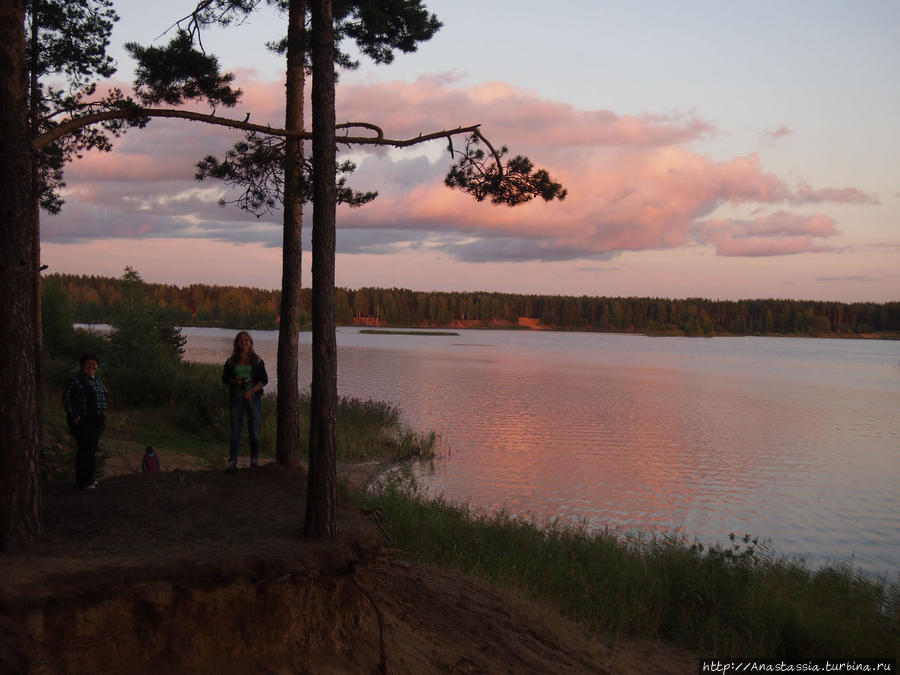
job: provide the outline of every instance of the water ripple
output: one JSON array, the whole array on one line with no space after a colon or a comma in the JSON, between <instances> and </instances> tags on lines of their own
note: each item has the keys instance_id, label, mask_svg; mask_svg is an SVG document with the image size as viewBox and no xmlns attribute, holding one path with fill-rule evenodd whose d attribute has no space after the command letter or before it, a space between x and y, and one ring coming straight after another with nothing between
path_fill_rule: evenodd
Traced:
<instances>
[{"instance_id":1,"label":"water ripple","mask_svg":"<svg viewBox=\"0 0 900 675\"><path fill-rule=\"evenodd\" d=\"M429 337L360 336L356 330L339 330L339 393L388 401L400 407L413 427L440 432L449 451L447 458L419 466L416 473L432 494L545 522L558 518L599 528L677 532L708 543L726 541L730 531L769 539L777 554L802 556L813 562L850 559L862 568L895 573L900 567L900 504L895 494L900 478L900 390L893 364L900 360L900 343L764 338L656 340L637 336L464 331L451 342ZM188 329L188 353L191 360L222 362L230 349L231 333L208 332L195 338ZM271 373L275 371L274 335L254 334ZM300 385L309 384L309 359L301 363Z\"/></svg>"}]
</instances>

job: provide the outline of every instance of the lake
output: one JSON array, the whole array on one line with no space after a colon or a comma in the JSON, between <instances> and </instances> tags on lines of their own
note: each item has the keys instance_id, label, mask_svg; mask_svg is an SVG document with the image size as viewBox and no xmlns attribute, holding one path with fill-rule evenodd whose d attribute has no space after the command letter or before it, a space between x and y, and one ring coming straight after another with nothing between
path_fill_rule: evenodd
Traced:
<instances>
[{"instance_id":1,"label":"lake","mask_svg":"<svg viewBox=\"0 0 900 675\"><path fill-rule=\"evenodd\" d=\"M900 567L900 341L750 337L730 338L653 338L637 335L527 331L460 330L458 336L371 335L354 328L338 328L339 395L387 401L399 407L412 428L441 434L444 457L415 465L414 472L429 494L542 522L555 519L625 532L673 532L704 543L727 542L729 533L748 533L765 541L776 555L802 557L813 566L833 560L895 577ZM229 353L234 330L186 328L188 360L222 363ZM256 346L275 381L277 332L253 331ZM301 334L300 385L308 389L310 379L309 332Z\"/></svg>"}]
</instances>

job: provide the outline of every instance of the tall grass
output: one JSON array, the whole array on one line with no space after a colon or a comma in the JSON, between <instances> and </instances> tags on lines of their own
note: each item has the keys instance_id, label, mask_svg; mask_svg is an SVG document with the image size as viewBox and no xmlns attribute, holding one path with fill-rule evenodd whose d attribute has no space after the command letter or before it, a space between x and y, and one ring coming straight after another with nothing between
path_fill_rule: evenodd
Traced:
<instances>
[{"instance_id":1,"label":"tall grass","mask_svg":"<svg viewBox=\"0 0 900 675\"><path fill-rule=\"evenodd\" d=\"M337 415L338 436L337 441L338 458L345 461L358 461L369 458L407 459L411 457L433 457L439 443L438 435L433 431L422 435L401 422L401 411L388 403L345 397L339 400ZM308 424L310 407L308 399L304 399L301 409L301 419Z\"/></svg>"},{"instance_id":2,"label":"tall grass","mask_svg":"<svg viewBox=\"0 0 900 675\"><path fill-rule=\"evenodd\" d=\"M900 587L885 580L868 577L842 564L811 570L798 561L773 560L750 538L710 548L673 538L628 538L557 524L544 527L512 518L503 513L489 515L443 501L424 499L408 476L400 474L374 494L358 496L367 508L379 510L392 544L418 560L450 567L512 589L552 606L594 631L662 639L679 646L717 657L883 657L900 654Z\"/></svg>"}]
</instances>

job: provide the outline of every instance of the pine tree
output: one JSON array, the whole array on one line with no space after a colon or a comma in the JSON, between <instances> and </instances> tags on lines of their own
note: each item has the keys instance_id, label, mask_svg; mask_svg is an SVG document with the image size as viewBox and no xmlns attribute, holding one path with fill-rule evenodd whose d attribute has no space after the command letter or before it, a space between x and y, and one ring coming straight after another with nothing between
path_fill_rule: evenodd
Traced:
<instances>
[{"instance_id":1,"label":"pine tree","mask_svg":"<svg viewBox=\"0 0 900 675\"><path fill-rule=\"evenodd\" d=\"M36 308L35 279L37 275L33 250L37 226L32 179L34 162L28 143L26 74L24 21L25 7L22 0L0 0L0 135L5 146L0 156L0 236L7 248L8 258L0 268L0 293L3 309L0 343L0 363L6 380L0 396L0 415L4 421L0 445L0 549L10 550L34 541L41 532L38 474L40 439L37 387L37 360L35 324Z\"/></svg>"},{"instance_id":2,"label":"pine tree","mask_svg":"<svg viewBox=\"0 0 900 675\"><path fill-rule=\"evenodd\" d=\"M27 0L26 5L29 124L33 138L56 127L62 119L76 111L82 111L118 105L125 99L120 91L114 90L104 97L95 97L98 81L115 74L115 64L106 52L114 23L118 20L110 0ZM38 156L40 205L48 213L58 213L63 203L59 190L65 185L63 178L64 164L89 149L110 150L111 146L110 134L117 135L124 126L123 120L110 120L103 124L80 128L43 147ZM46 84L51 78L63 86Z\"/></svg>"}]
</instances>

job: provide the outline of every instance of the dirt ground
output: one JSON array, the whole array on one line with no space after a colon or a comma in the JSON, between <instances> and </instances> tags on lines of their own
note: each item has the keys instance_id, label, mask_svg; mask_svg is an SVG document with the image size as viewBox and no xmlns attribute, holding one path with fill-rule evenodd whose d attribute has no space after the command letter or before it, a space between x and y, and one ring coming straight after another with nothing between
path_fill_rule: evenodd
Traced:
<instances>
[{"instance_id":1,"label":"dirt ground","mask_svg":"<svg viewBox=\"0 0 900 675\"><path fill-rule=\"evenodd\" d=\"M583 630L551 612L457 574L405 561L389 547L374 514L364 513L346 503L339 503L336 540L313 543L300 535L306 496L306 472L270 464L226 474L220 470L177 470L145 475L128 471L135 458L127 458L120 470L108 464L106 477L95 490L79 491L68 485L48 484L43 491L44 539L28 552L0 555L0 672L50 673L617 673L695 673L697 658L657 643L586 636ZM361 485L377 466L372 464L343 467L339 473L349 484Z\"/></svg>"}]
</instances>

